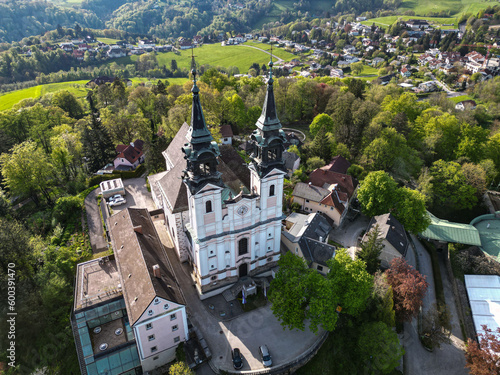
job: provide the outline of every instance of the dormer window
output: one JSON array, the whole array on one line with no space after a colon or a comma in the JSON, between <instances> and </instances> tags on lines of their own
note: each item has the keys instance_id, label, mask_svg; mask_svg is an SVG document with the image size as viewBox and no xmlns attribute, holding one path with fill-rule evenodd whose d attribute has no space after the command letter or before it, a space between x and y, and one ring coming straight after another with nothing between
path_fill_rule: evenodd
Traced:
<instances>
[{"instance_id":1,"label":"dormer window","mask_svg":"<svg viewBox=\"0 0 500 375\"><path fill-rule=\"evenodd\" d=\"M211 201L207 201L206 204L206 213L208 213L212 212L212 203Z\"/></svg>"},{"instance_id":2,"label":"dormer window","mask_svg":"<svg viewBox=\"0 0 500 375\"><path fill-rule=\"evenodd\" d=\"M274 196L275 194L275 186L274 184L270 186L269 195L270 196Z\"/></svg>"}]
</instances>

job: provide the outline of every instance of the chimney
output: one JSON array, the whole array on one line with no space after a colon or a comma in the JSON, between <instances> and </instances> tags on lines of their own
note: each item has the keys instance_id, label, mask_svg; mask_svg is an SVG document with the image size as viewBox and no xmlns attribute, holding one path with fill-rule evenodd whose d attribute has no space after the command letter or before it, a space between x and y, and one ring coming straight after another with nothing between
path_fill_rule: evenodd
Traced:
<instances>
[{"instance_id":1,"label":"chimney","mask_svg":"<svg viewBox=\"0 0 500 375\"><path fill-rule=\"evenodd\" d=\"M159 265L157 264L152 266L153 271L153 275L157 278L161 278L161 274Z\"/></svg>"},{"instance_id":2,"label":"chimney","mask_svg":"<svg viewBox=\"0 0 500 375\"><path fill-rule=\"evenodd\" d=\"M142 227L142 225L138 225L140 226L136 226L133 228L136 233L143 234Z\"/></svg>"}]
</instances>

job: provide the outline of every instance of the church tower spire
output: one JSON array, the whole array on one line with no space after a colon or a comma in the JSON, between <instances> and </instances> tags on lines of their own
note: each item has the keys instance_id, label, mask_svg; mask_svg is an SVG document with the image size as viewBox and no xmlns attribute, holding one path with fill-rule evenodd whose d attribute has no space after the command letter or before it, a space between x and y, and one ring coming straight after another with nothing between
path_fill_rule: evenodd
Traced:
<instances>
[{"instance_id":1,"label":"church tower spire","mask_svg":"<svg viewBox=\"0 0 500 375\"><path fill-rule=\"evenodd\" d=\"M218 164L217 158L220 154L219 149L210 132L206 125L199 97L199 89L196 83L196 75L197 75L194 57L192 55L192 68L191 72L193 76L192 99L193 97L190 127L186 136L187 142L182 149L185 155L184 157L187 161L187 166L184 172L184 180L192 194L196 194L206 183L210 182L218 186L223 186L221 175L216 168Z\"/></svg>"},{"instance_id":2,"label":"church tower spire","mask_svg":"<svg viewBox=\"0 0 500 375\"><path fill-rule=\"evenodd\" d=\"M253 156L253 166L261 177L263 177L270 171L275 168L285 171L284 163L282 158L282 154L284 147L285 135L277 115L273 86L274 81L272 71L273 66L272 55L272 48L271 51L271 58L269 64L269 77L267 81L267 91L261 115L255 124L257 128L252 134L251 138L254 145Z\"/></svg>"}]
</instances>

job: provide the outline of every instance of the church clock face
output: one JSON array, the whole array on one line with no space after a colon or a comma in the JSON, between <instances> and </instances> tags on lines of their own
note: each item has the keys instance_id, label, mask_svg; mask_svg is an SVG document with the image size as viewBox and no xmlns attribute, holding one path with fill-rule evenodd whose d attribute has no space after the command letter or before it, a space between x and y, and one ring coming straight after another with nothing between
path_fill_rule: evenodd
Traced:
<instances>
[{"instance_id":1,"label":"church clock face","mask_svg":"<svg viewBox=\"0 0 500 375\"><path fill-rule=\"evenodd\" d=\"M237 210L237 214L241 216L245 215L248 211L249 210L247 206L243 205L244 206L240 206Z\"/></svg>"}]
</instances>

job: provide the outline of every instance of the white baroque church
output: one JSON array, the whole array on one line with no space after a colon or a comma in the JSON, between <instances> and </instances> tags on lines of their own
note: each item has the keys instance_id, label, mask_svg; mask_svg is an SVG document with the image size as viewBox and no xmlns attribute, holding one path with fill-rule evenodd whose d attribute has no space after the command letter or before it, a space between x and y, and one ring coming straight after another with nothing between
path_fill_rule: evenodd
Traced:
<instances>
[{"instance_id":1,"label":"white baroque church","mask_svg":"<svg viewBox=\"0 0 500 375\"><path fill-rule=\"evenodd\" d=\"M250 165L246 164L230 144L218 147L206 125L199 97L199 89L196 84L196 72L193 68L192 109L190 125L184 124L163 154L166 161L166 171L149 178L155 204L164 211L166 228L170 234L180 260L192 264L192 276L201 299L221 293L245 276L268 276L280 256L281 222L284 217L282 212L285 169L282 155L285 136L277 116L273 89L272 66L271 60L266 96L261 115L256 124L257 129L250 135L253 146Z\"/></svg>"}]
</instances>

